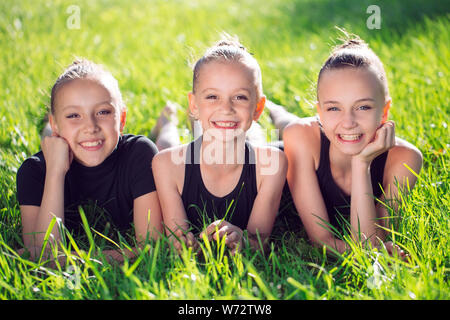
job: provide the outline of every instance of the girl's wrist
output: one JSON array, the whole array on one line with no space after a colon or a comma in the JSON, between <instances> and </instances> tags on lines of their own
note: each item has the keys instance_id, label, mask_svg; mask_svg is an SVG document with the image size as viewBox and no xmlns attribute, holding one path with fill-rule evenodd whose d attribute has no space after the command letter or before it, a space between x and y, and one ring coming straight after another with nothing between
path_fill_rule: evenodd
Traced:
<instances>
[{"instance_id":1,"label":"girl's wrist","mask_svg":"<svg viewBox=\"0 0 450 320\"><path fill-rule=\"evenodd\" d=\"M356 156L354 156L351 161L352 171L353 173L353 170L357 170L364 171L369 170L371 162L370 160L362 159Z\"/></svg>"},{"instance_id":2,"label":"girl's wrist","mask_svg":"<svg viewBox=\"0 0 450 320\"><path fill-rule=\"evenodd\" d=\"M45 178L47 182L47 180L56 181L64 181L66 173L66 171L53 167L49 167L51 168L46 168L46 176Z\"/></svg>"}]
</instances>

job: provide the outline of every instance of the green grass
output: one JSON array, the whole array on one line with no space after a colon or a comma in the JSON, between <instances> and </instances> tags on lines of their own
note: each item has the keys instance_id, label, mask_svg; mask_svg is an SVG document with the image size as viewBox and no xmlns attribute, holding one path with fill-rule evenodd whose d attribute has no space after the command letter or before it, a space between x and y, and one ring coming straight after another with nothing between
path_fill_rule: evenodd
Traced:
<instances>
[{"instance_id":1,"label":"green grass","mask_svg":"<svg viewBox=\"0 0 450 320\"><path fill-rule=\"evenodd\" d=\"M450 244L449 193L449 117L450 1L349 1L314 0L264 1L248 0L229 2L191 1L40 1L0 1L0 220L0 299L337 299L449 299ZM321 65L338 35L335 24L364 38L385 63L393 103L391 118L396 121L396 134L416 145L424 154L424 165L415 189L408 194L401 194L399 211L395 214L396 231L392 236L411 256L410 262L403 262L380 251L364 249L350 242L354 249L345 255L332 257L310 246L303 232L277 233L267 255L246 251L231 257L220 243L203 244L199 256L186 250L180 257L173 252L166 238L148 244L151 250L124 264L111 263L95 254L111 242L92 231L92 242L87 238L80 246L82 260L69 257L67 265L50 266L21 258L15 251L21 247L20 213L15 194L15 174L23 159L39 150L39 135L50 89L58 74L78 55L106 65L117 78L128 107L127 132L147 135L155 123L160 110L168 98L186 107L191 83L190 63L216 40L220 31L238 35L260 63L262 69L264 90L268 98L283 105L299 116L313 116L314 83ZM382 20L381 29L370 30L366 27L367 7L371 4L380 5ZM80 29L70 30L66 25L68 6L78 4L82 12ZM128 239L117 237L118 246L134 245ZM179 112L180 123L187 128L186 113ZM268 115L264 113L262 123L269 126ZM74 245L69 240L67 248L74 250Z\"/></svg>"}]
</instances>

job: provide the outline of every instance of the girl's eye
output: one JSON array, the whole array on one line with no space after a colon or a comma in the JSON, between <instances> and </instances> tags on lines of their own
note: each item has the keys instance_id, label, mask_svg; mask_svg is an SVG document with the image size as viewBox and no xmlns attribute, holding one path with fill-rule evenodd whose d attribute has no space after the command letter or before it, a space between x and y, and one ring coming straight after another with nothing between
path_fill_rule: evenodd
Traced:
<instances>
[{"instance_id":1,"label":"girl's eye","mask_svg":"<svg viewBox=\"0 0 450 320\"><path fill-rule=\"evenodd\" d=\"M339 109L337 107L333 106L329 107L325 110L330 111L338 111Z\"/></svg>"},{"instance_id":2,"label":"girl's eye","mask_svg":"<svg viewBox=\"0 0 450 320\"><path fill-rule=\"evenodd\" d=\"M207 94L206 99L213 100L217 99L218 97L215 95L208 95Z\"/></svg>"},{"instance_id":3,"label":"girl's eye","mask_svg":"<svg viewBox=\"0 0 450 320\"><path fill-rule=\"evenodd\" d=\"M106 115L111 114L111 111L109 110L102 110L97 113L100 115Z\"/></svg>"},{"instance_id":4,"label":"girl's eye","mask_svg":"<svg viewBox=\"0 0 450 320\"><path fill-rule=\"evenodd\" d=\"M358 107L359 110L370 110L371 108L371 106L366 105Z\"/></svg>"},{"instance_id":5,"label":"girl's eye","mask_svg":"<svg viewBox=\"0 0 450 320\"><path fill-rule=\"evenodd\" d=\"M68 119L74 119L79 117L79 115L75 113L71 114L70 114L65 117Z\"/></svg>"},{"instance_id":6,"label":"girl's eye","mask_svg":"<svg viewBox=\"0 0 450 320\"><path fill-rule=\"evenodd\" d=\"M236 100L242 100L247 101L248 99L248 97L244 95L238 95L237 97L236 95Z\"/></svg>"}]
</instances>

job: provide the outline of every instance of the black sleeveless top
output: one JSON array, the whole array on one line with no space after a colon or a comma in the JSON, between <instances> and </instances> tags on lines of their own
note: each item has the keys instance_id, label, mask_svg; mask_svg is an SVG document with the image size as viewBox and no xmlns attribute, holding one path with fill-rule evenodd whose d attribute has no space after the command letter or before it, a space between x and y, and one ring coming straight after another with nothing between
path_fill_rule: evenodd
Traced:
<instances>
[{"instance_id":1,"label":"black sleeveless top","mask_svg":"<svg viewBox=\"0 0 450 320\"><path fill-rule=\"evenodd\" d=\"M349 223L351 197L345 194L335 182L332 176L330 165L329 152L330 142L323 132L321 130L321 141L320 160L318 168L316 172L322 196L326 206L331 225L341 231L345 225L344 219ZM383 183L384 168L388 153L387 151L374 159L370 165L371 183L372 183L373 195L378 198L382 195L382 191L381 187Z\"/></svg>"},{"instance_id":2,"label":"black sleeveless top","mask_svg":"<svg viewBox=\"0 0 450 320\"><path fill-rule=\"evenodd\" d=\"M199 233L211 223L216 220L223 219L244 230L246 229L253 205L257 192L255 157L254 151L250 144L245 143L245 160L239 181L234 189L227 195L223 197L218 197L210 193L205 186L201 177L200 164L200 149L202 142L202 137L188 144L187 151L185 169L185 176L183 190L181 196L188 220L193 229L194 234Z\"/></svg>"}]
</instances>

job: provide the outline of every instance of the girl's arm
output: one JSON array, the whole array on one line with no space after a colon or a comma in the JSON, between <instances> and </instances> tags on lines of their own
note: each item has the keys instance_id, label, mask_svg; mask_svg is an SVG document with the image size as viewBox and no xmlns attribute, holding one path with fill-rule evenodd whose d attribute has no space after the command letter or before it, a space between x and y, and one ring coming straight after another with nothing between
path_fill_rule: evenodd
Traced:
<instances>
[{"instance_id":1,"label":"girl's arm","mask_svg":"<svg viewBox=\"0 0 450 320\"><path fill-rule=\"evenodd\" d=\"M263 249L267 249L267 245L279 207L283 188L286 181L286 174L288 166L286 155L279 149L271 147L260 147L255 149L257 154L256 163L257 176L259 176L259 184L258 193L253 205L247 228L249 243L253 249L261 248L257 237L259 237L263 245Z\"/></svg>"},{"instance_id":2,"label":"girl's arm","mask_svg":"<svg viewBox=\"0 0 450 320\"><path fill-rule=\"evenodd\" d=\"M248 236L249 244L254 250L261 249L260 242L261 241L263 252L267 249L268 242L279 207L283 187L286 180L287 160L283 152L278 149L270 147L260 147L254 149L257 153L256 162L256 167L258 187L258 193L255 199L246 229ZM211 223L200 235L200 239L204 234L210 240L212 239L217 240L217 238L226 237L225 243L231 249L233 254L244 245L243 230L236 226L224 220L218 220Z\"/></svg>"},{"instance_id":3,"label":"girl's arm","mask_svg":"<svg viewBox=\"0 0 450 320\"><path fill-rule=\"evenodd\" d=\"M299 214L309 238L316 245L326 245L336 250L341 253L347 249L345 242L334 237L326 224L330 222L326 208L320 189L316 174L314 154L320 154L320 137L318 125L314 120L302 119L300 122L289 125L284 131L283 136L285 152L288 162L287 179L296 209Z\"/></svg>"},{"instance_id":4,"label":"girl's arm","mask_svg":"<svg viewBox=\"0 0 450 320\"><path fill-rule=\"evenodd\" d=\"M24 243L30 247L41 247L43 243L46 232L53 218L57 217L57 223L64 223L64 185L65 175L69 168L72 158L70 148L64 139L56 136L46 137L42 140L41 146L46 163L46 171L44 189L40 207L28 206L21 206L22 221L24 226L24 233L35 233L35 243L30 242L32 237L24 235ZM51 241L56 243L60 238L60 236L57 225L51 230Z\"/></svg>"},{"instance_id":5,"label":"girl's arm","mask_svg":"<svg viewBox=\"0 0 450 320\"><path fill-rule=\"evenodd\" d=\"M136 238L138 243L144 242L147 238L156 240L162 232L162 215L158 195L156 191L146 194L134 199L133 209L134 215L134 221Z\"/></svg>"},{"instance_id":6,"label":"girl's arm","mask_svg":"<svg viewBox=\"0 0 450 320\"><path fill-rule=\"evenodd\" d=\"M351 223L354 235L358 240L359 235L363 236L361 240L370 239L372 245L379 245L378 239L384 240L386 236L387 232L384 228L389 228L389 223L388 219L389 215L384 205L379 203L375 205L374 201L370 175L370 164L373 159L380 154L390 149L385 167L383 181L383 190L388 199L388 203L396 212L397 208L396 200L398 195L397 182L404 191L408 191L407 184L412 190L417 179L415 175L404 166L406 163L414 172L419 173L422 163L422 157L420 151L400 139L395 139L395 129L393 121L388 121L381 128L377 130L375 140L371 143L358 155L353 157L352 162L352 178ZM385 202L387 198L383 195L380 200Z\"/></svg>"},{"instance_id":7,"label":"girl's arm","mask_svg":"<svg viewBox=\"0 0 450 320\"><path fill-rule=\"evenodd\" d=\"M178 153L181 149L185 150L185 146L178 147L164 150L155 155L152 162L152 168L158 195L161 207L166 234L174 240L173 242L177 250L181 250L181 245L177 238L188 246L197 247L197 242L192 233L188 232L189 226L186 214L181 197L182 182L184 179L184 174L185 166L184 162L176 164L171 156L172 152ZM179 186L176 181L181 181ZM176 237L173 237L174 233Z\"/></svg>"},{"instance_id":8,"label":"girl's arm","mask_svg":"<svg viewBox=\"0 0 450 320\"><path fill-rule=\"evenodd\" d=\"M384 193L380 198L381 202L385 203L396 212L398 208L398 186L403 195L414 188L417 178L405 165L409 166L417 175L420 172L423 158L421 152L413 145L399 138L396 138L395 146L390 151L385 166L383 186ZM389 214L385 206L381 204L376 204L377 217L383 218L377 223L386 228L390 229Z\"/></svg>"},{"instance_id":9,"label":"girl's arm","mask_svg":"<svg viewBox=\"0 0 450 320\"><path fill-rule=\"evenodd\" d=\"M392 121L388 121L380 127L377 131L373 142L369 143L360 153L352 157L351 163L352 167L351 200L350 221L352 229L352 233L354 238L359 241L364 241L368 239L374 245L378 245L378 239L384 239L385 235L385 231L377 226L382 223L383 217L378 216L373 197L373 187L371 181L370 166L373 160L379 155L385 152L393 147L395 143L395 135L394 124Z\"/></svg>"}]
</instances>

